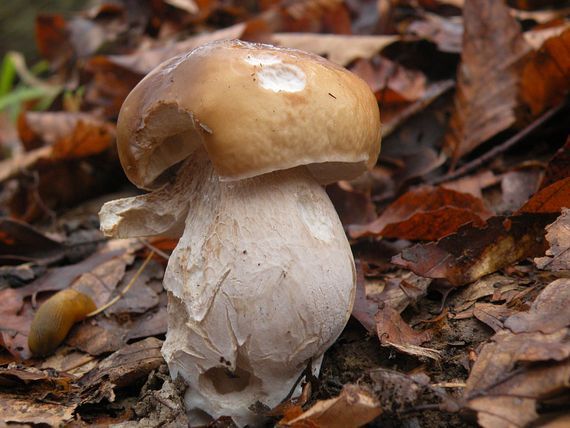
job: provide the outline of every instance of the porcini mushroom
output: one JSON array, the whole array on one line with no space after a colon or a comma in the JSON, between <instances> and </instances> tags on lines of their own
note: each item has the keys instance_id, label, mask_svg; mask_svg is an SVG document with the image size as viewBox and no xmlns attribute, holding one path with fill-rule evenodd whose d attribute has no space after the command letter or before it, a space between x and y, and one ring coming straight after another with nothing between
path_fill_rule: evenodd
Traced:
<instances>
[{"instance_id":1,"label":"porcini mushroom","mask_svg":"<svg viewBox=\"0 0 570 428\"><path fill-rule=\"evenodd\" d=\"M118 120L118 149L124 170L134 185L153 191L141 196L109 202L100 210L102 230L108 235L125 237L183 233L168 263L163 283L169 296L167 337L162 351L173 378L181 376L188 385L185 400L191 423L201 423L222 416L230 416L239 425L256 425L262 420L256 408L272 408L286 397L309 362L317 374L324 353L342 331L350 315L355 293L355 270L351 250L335 210L321 185L357 176L375 162L380 149L380 123L377 102L364 80L320 57L297 50L235 41L210 43L163 63L143 79L125 100Z\"/></svg>"}]
</instances>

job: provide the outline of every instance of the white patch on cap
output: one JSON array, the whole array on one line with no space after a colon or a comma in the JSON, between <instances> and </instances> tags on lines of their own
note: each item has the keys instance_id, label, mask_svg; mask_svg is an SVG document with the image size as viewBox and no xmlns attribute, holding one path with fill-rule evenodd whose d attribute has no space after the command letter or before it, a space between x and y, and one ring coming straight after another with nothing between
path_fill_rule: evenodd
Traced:
<instances>
[{"instance_id":1,"label":"white patch on cap","mask_svg":"<svg viewBox=\"0 0 570 428\"><path fill-rule=\"evenodd\" d=\"M276 92L300 92L305 88L306 82L306 77L301 68L292 64L284 64L279 57L267 54L263 55L248 55L245 60L249 64L253 65L255 69L255 78L261 87Z\"/></svg>"}]
</instances>

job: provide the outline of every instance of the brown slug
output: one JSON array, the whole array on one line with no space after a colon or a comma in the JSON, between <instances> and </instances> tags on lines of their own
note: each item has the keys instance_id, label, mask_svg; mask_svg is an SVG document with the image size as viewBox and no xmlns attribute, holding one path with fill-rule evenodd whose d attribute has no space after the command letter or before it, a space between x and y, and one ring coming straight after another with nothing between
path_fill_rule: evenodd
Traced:
<instances>
[{"instance_id":1,"label":"brown slug","mask_svg":"<svg viewBox=\"0 0 570 428\"><path fill-rule=\"evenodd\" d=\"M44 302L36 313L32 322L28 338L28 345L30 350L34 356L45 356L51 354L61 343L67 335L73 324L86 318L88 314L96 310L96 305L90 297L73 289L66 289L57 293Z\"/></svg>"}]
</instances>

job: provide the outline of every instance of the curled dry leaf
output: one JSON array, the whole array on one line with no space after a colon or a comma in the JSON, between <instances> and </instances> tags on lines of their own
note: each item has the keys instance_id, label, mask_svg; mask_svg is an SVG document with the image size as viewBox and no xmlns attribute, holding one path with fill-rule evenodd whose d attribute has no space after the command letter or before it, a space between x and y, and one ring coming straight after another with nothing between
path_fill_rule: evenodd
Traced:
<instances>
[{"instance_id":1,"label":"curled dry leaf","mask_svg":"<svg viewBox=\"0 0 570 428\"><path fill-rule=\"evenodd\" d=\"M401 317L397 311L387 306L379 310L375 317L377 334L380 341L383 346L389 346L407 354L422 357L426 357L435 360L440 360L440 352L434 349L421 347L421 344L430 340L433 334L433 330L426 330L419 332L412 329Z\"/></svg>"},{"instance_id":2,"label":"curled dry leaf","mask_svg":"<svg viewBox=\"0 0 570 428\"><path fill-rule=\"evenodd\" d=\"M462 226L456 233L443 238L436 243L419 244L403 251L392 259L392 263L408 268L417 274L425 277L445 279L454 286L458 286L466 284L509 265L519 260L543 254L547 246L544 237L544 227L554 219L552 214L546 213L525 213L508 217L497 216L489 219L484 227L469 225Z\"/></svg>"},{"instance_id":3,"label":"curled dry leaf","mask_svg":"<svg viewBox=\"0 0 570 428\"><path fill-rule=\"evenodd\" d=\"M516 120L515 111L518 105L518 86L521 60L530 50L523 37L519 25L509 12L508 8L503 1L487 0L466 0L463 10L464 23L463 48L455 101L455 110L450 122L450 127L445 139L445 149L456 160L472 150L493 136L514 124Z\"/></svg>"},{"instance_id":4,"label":"curled dry leaf","mask_svg":"<svg viewBox=\"0 0 570 428\"><path fill-rule=\"evenodd\" d=\"M546 252L546 257L536 258L535 263L539 269L544 269L554 271L570 271L570 209L563 209L561 216L557 218L555 222L546 227L546 240L550 243L550 247Z\"/></svg>"},{"instance_id":5,"label":"curled dry leaf","mask_svg":"<svg viewBox=\"0 0 570 428\"><path fill-rule=\"evenodd\" d=\"M379 416L381 412L380 404L372 393L360 386L347 384L344 387L339 396L328 400L319 401L306 411L292 419L288 420L280 420L279 426L298 428L310 427L313 428L356 428L364 425Z\"/></svg>"},{"instance_id":6,"label":"curled dry leaf","mask_svg":"<svg viewBox=\"0 0 570 428\"><path fill-rule=\"evenodd\" d=\"M353 226L349 228L351 237L356 238L364 236L378 236L414 240L435 240L454 232L461 226L467 223L478 225L484 224L484 220L493 215L485 206L483 201L469 194L461 193L441 187L434 188L425 187L409 191L394 202L373 222L363 226Z\"/></svg>"},{"instance_id":7,"label":"curled dry leaf","mask_svg":"<svg viewBox=\"0 0 570 428\"><path fill-rule=\"evenodd\" d=\"M532 54L531 59L525 64L521 78L521 98L529 108L533 116L537 116L549 108L561 103L570 89L570 27L560 34L545 41L541 48L536 52Z\"/></svg>"}]
</instances>

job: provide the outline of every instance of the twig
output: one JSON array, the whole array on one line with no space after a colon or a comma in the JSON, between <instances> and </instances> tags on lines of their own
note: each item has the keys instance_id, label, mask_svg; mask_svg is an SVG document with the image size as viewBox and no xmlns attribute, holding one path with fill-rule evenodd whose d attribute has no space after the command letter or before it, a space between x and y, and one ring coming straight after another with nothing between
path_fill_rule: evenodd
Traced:
<instances>
[{"instance_id":1,"label":"twig","mask_svg":"<svg viewBox=\"0 0 570 428\"><path fill-rule=\"evenodd\" d=\"M107 309L118 301L121 297L125 295L138 278L146 266L151 260L155 252L151 251L146 258L133 277L122 291L110 301L101 307L92 312L88 314L87 313L87 317L91 317L96 315L102 312Z\"/></svg>"},{"instance_id":2,"label":"twig","mask_svg":"<svg viewBox=\"0 0 570 428\"><path fill-rule=\"evenodd\" d=\"M165 252L161 250L155 246L149 243L147 240L143 239L139 239L140 244L141 243L147 248L158 255L162 257L166 260L168 261L170 256Z\"/></svg>"},{"instance_id":3,"label":"twig","mask_svg":"<svg viewBox=\"0 0 570 428\"><path fill-rule=\"evenodd\" d=\"M433 185L452 180L460 177L476 169L485 163L493 159L513 146L531 133L550 119L564 108L567 104L562 104L552 108L545 113L532 123L523 129L512 137L501 144L495 147L480 157L464 165L460 168L451 173L436 178L427 182Z\"/></svg>"}]
</instances>

